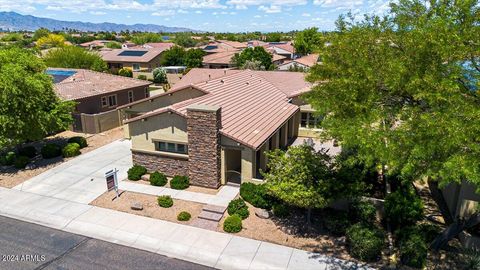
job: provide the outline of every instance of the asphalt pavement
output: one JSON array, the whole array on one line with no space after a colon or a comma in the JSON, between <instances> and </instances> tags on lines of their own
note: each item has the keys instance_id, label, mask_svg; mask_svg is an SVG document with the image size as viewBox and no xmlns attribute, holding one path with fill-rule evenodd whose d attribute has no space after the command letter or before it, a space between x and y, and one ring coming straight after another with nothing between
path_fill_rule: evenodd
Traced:
<instances>
[{"instance_id":1,"label":"asphalt pavement","mask_svg":"<svg viewBox=\"0 0 480 270\"><path fill-rule=\"evenodd\" d=\"M137 249L111 243L30 223L0 216L0 269L17 270L39 269L74 270L78 269L85 270L95 270L104 269L109 270L132 269L187 270L191 269L200 270L212 268Z\"/></svg>"}]
</instances>

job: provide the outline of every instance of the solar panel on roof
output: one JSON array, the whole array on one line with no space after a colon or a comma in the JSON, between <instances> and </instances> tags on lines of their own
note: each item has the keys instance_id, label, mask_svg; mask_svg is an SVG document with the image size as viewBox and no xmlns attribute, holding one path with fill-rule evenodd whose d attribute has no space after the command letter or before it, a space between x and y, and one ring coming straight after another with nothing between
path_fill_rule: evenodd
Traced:
<instances>
[{"instance_id":1,"label":"solar panel on roof","mask_svg":"<svg viewBox=\"0 0 480 270\"><path fill-rule=\"evenodd\" d=\"M138 57L142 56L147 53L147 51L143 51L129 50L124 50L126 51L122 51L119 55L118 53L118 56L133 56Z\"/></svg>"},{"instance_id":2,"label":"solar panel on roof","mask_svg":"<svg viewBox=\"0 0 480 270\"><path fill-rule=\"evenodd\" d=\"M219 47L214 45L210 45L208 46L207 46L203 49L206 50L211 50L216 49Z\"/></svg>"}]
</instances>

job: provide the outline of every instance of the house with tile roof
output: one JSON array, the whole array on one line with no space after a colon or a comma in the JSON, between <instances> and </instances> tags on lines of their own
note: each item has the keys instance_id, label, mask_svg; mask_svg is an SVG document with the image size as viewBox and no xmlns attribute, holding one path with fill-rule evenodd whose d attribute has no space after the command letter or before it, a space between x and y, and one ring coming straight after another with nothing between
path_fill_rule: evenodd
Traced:
<instances>
[{"instance_id":1,"label":"house with tile roof","mask_svg":"<svg viewBox=\"0 0 480 270\"><path fill-rule=\"evenodd\" d=\"M89 133L98 133L119 126L121 123L117 109L117 107L139 100L149 97L149 92L148 88L151 83L147 81L113 75L89 70L78 69L48 68L46 72L54 79L54 89L56 93L62 100L75 101L76 105L73 115L75 121L73 127L74 130Z\"/></svg>"},{"instance_id":2,"label":"house with tile roof","mask_svg":"<svg viewBox=\"0 0 480 270\"><path fill-rule=\"evenodd\" d=\"M160 171L170 176L179 175L188 175L193 185L215 188L230 182L237 183L248 181L262 181L260 171L266 169L266 161L265 151L278 148L286 148L299 134L303 114L302 107L308 109L299 96L309 91L313 85L305 81L305 74L292 72L237 70L203 69L196 68L190 71L168 92L126 105L119 108L125 127L132 142L132 156L134 164L145 166L149 171Z\"/></svg>"},{"instance_id":3,"label":"house with tile roof","mask_svg":"<svg viewBox=\"0 0 480 270\"><path fill-rule=\"evenodd\" d=\"M122 68L129 68L135 71L151 71L156 68L161 66L160 64L161 54L170 48L169 46L163 46L159 48L146 48L140 47L124 49L118 49L99 51L100 55L107 64L109 68L112 72L115 72Z\"/></svg>"},{"instance_id":4,"label":"house with tile roof","mask_svg":"<svg viewBox=\"0 0 480 270\"><path fill-rule=\"evenodd\" d=\"M279 70L285 71L292 70L303 70L305 71L309 69L318 63L319 58L319 54L310 54L300 57L296 58L292 60L285 61L281 64L277 66L278 71Z\"/></svg>"}]
</instances>

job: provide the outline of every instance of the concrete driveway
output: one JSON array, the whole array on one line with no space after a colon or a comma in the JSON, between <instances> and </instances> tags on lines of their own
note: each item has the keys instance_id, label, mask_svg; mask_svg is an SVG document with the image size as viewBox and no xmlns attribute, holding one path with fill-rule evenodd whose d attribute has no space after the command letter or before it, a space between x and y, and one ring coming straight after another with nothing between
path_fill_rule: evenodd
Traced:
<instances>
[{"instance_id":1,"label":"concrete driveway","mask_svg":"<svg viewBox=\"0 0 480 270\"><path fill-rule=\"evenodd\" d=\"M114 142L79 156L28 180L12 188L19 190L80 203L88 204L107 190L104 176L105 172L115 168L119 169L119 180L127 178L127 170L132 166L131 151L130 153L131 143L128 139Z\"/></svg>"}]
</instances>

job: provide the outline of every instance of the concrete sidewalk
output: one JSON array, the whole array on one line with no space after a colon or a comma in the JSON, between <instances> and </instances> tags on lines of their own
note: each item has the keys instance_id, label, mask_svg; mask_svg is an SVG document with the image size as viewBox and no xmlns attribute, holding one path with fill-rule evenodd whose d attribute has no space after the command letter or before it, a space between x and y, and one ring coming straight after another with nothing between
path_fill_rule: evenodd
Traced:
<instances>
[{"instance_id":1,"label":"concrete sidewalk","mask_svg":"<svg viewBox=\"0 0 480 270\"><path fill-rule=\"evenodd\" d=\"M227 207L229 202L237 196L239 192L239 187L228 186L226 185L221 187L217 194L208 194L197 192L193 192L185 190L177 190L169 188L163 187L153 186L147 185L124 181L119 183L119 189L134 192L158 196L165 195L170 195L172 198L201 203L204 204L210 204L222 206Z\"/></svg>"},{"instance_id":2,"label":"concrete sidewalk","mask_svg":"<svg viewBox=\"0 0 480 270\"><path fill-rule=\"evenodd\" d=\"M300 270L313 269L317 270L328 269L367 269L369 268L327 256L228 234L216 232L169 222L96 207L81 203L12 189L0 188L0 215L6 216L86 236L141 249L221 269L296 269Z\"/></svg>"}]
</instances>

